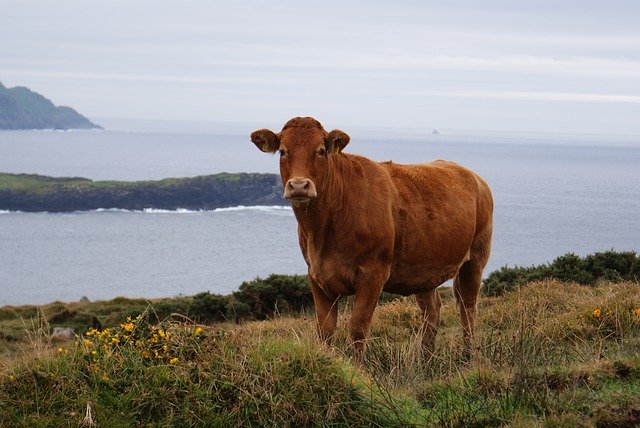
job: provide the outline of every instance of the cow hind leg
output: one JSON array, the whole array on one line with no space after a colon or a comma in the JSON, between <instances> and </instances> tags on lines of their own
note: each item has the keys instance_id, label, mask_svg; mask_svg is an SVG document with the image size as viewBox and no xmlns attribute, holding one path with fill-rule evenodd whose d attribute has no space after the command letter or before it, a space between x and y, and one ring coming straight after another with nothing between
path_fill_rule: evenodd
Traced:
<instances>
[{"instance_id":1,"label":"cow hind leg","mask_svg":"<svg viewBox=\"0 0 640 428\"><path fill-rule=\"evenodd\" d=\"M429 291L421 293L417 293L415 296L422 313L422 324L421 328L422 340L422 349L424 353L433 352L437 330L440 318L441 300L439 292L436 288Z\"/></svg>"},{"instance_id":2,"label":"cow hind leg","mask_svg":"<svg viewBox=\"0 0 640 428\"><path fill-rule=\"evenodd\" d=\"M453 289L460 315L463 332L465 358L471 355L471 345L473 333L473 328L476 316L476 305L481 285L482 273L489 256L491 241L491 230L489 227L485 232L478 235L474 241L470 254L471 258L461 266L455 279Z\"/></svg>"}]
</instances>

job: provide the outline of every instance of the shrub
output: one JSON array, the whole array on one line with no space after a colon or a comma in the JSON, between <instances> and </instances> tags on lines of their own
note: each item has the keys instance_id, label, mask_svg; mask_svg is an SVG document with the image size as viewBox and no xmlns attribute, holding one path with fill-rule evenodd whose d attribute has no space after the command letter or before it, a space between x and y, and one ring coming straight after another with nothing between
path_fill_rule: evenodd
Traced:
<instances>
[{"instance_id":1,"label":"shrub","mask_svg":"<svg viewBox=\"0 0 640 428\"><path fill-rule=\"evenodd\" d=\"M242 283L238 291L232 294L235 301L236 316L240 315L242 319L247 315L254 319L263 320L277 312L299 312L313 305L312 295L306 276L300 275L283 275L273 274L265 279L257 278L252 281Z\"/></svg>"},{"instance_id":2,"label":"shrub","mask_svg":"<svg viewBox=\"0 0 640 428\"><path fill-rule=\"evenodd\" d=\"M72 310L65 308L54 314L48 318L47 322L52 325L70 327L77 331L85 330L90 327L101 329L101 324L97 317L87 312Z\"/></svg>"},{"instance_id":3,"label":"shrub","mask_svg":"<svg viewBox=\"0 0 640 428\"><path fill-rule=\"evenodd\" d=\"M489 274L483 283L483 295L496 296L530 282L548 279L555 279L567 282L573 282L584 285L594 285L600 281L637 281L640 276L640 257L634 252L618 252L611 250L610 251L600 252L581 257L572 253L568 253L555 259L552 263L528 267L509 267L505 266L500 269Z\"/></svg>"},{"instance_id":4,"label":"shrub","mask_svg":"<svg viewBox=\"0 0 640 428\"><path fill-rule=\"evenodd\" d=\"M194 319L203 322L215 322L227 320L227 314L230 298L230 296L225 296L208 292L203 292L193 296L193 300L191 304L190 311Z\"/></svg>"}]
</instances>

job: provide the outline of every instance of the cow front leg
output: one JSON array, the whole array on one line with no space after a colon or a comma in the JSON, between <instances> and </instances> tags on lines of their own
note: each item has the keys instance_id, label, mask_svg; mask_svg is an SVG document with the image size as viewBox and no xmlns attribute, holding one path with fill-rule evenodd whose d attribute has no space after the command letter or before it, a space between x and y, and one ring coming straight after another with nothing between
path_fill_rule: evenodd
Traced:
<instances>
[{"instance_id":1,"label":"cow front leg","mask_svg":"<svg viewBox=\"0 0 640 428\"><path fill-rule=\"evenodd\" d=\"M366 341L369 334L371 322L375 308L383 287L389 276L389 267L382 268L378 267L363 268L361 267L356 279L354 305L350 321L350 329L351 337L355 352L355 358L356 362L361 363L366 345Z\"/></svg>"},{"instance_id":2,"label":"cow front leg","mask_svg":"<svg viewBox=\"0 0 640 428\"><path fill-rule=\"evenodd\" d=\"M421 328L422 334L422 350L425 354L433 351L435 344L437 329L440 319L441 299L437 288L426 292L415 294L416 300L421 310L422 316L422 324Z\"/></svg>"},{"instance_id":3,"label":"cow front leg","mask_svg":"<svg viewBox=\"0 0 640 428\"><path fill-rule=\"evenodd\" d=\"M328 345L330 345L337 324L338 308L338 303L337 298L329 298L311 277L309 275L309 281L311 288L317 319L317 326L318 334L321 340Z\"/></svg>"}]
</instances>

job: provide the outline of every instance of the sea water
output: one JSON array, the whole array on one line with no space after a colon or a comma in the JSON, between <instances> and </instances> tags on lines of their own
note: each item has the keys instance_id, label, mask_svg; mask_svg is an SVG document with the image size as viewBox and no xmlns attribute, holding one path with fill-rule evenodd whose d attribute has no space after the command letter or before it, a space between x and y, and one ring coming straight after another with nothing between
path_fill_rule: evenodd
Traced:
<instances>
[{"instance_id":1,"label":"sea water","mask_svg":"<svg viewBox=\"0 0 640 428\"><path fill-rule=\"evenodd\" d=\"M106 209L65 214L0 212L0 305L41 304L56 300L73 301L85 296L92 300L124 296L149 298L193 294L204 291L226 294L236 290L242 282L274 273L305 273L306 268L298 246L295 217L289 207L238 207L211 211L165 210L126 211ZM506 265L528 265L548 262L569 251L582 255L602 250L640 251L640 137L444 131L435 136L425 130L391 130L357 129L345 151L365 155L374 159L408 163L444 158L468 166L483 176L492 187L495 203L493 252L485 274ZM185 131L129 130L56 132L46 131L22 131L0 132L0 171L115 180L155 179L227 172L277 172L278 158L259 152L247 137L252 127L237 126L233 129Z\"/></svg>"}]
</instances>

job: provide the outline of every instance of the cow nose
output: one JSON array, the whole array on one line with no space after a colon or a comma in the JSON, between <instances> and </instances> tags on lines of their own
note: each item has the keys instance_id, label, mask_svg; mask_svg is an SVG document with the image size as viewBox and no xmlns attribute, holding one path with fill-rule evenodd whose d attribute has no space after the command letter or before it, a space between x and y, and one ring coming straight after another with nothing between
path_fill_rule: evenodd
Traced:
<instances>
[{"instance_id":1,"label":"cow nose","mask_svg":"<svg viewBox=\"0 0 640 428\"><path fill-rule=\"evenodd\" d=\"M299 198L313 198L317 196L313 182L309 179L301 177L296 177L287 181L285 188L284 196L286 199Z\"/></svg>"},{"instance_id":2,"label":"cow nose","mask_svg":"<svg viewBox=\"0 0 640 428\"><path fill-rule=\"evenodd\" d=\"M308 191L309 187L310 181L309 179L302 179L298 178L294 179L288 181L288 184L292 193L293 194L306 195Z\"/></svg>"}]
</instances>

